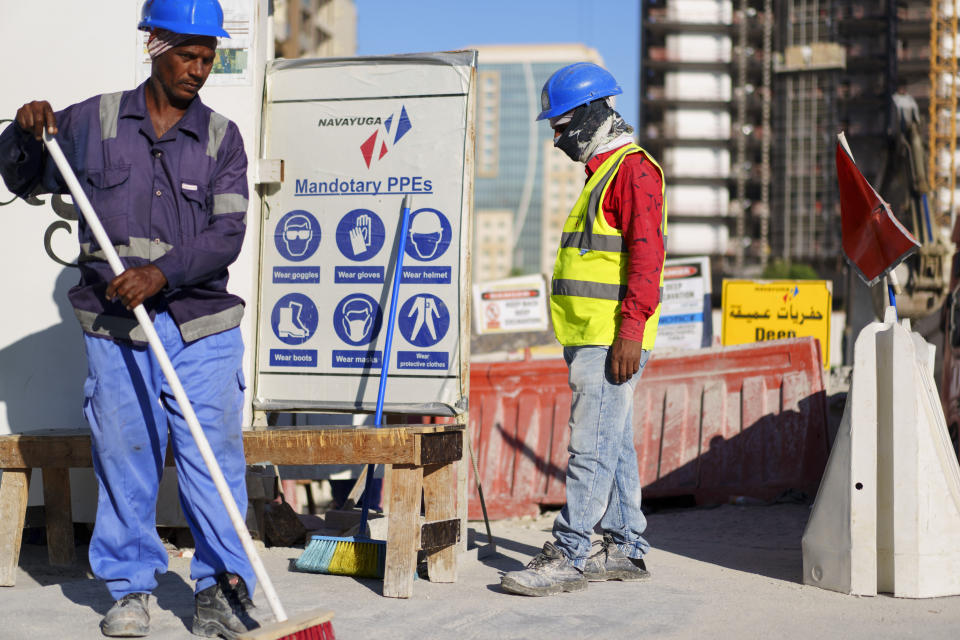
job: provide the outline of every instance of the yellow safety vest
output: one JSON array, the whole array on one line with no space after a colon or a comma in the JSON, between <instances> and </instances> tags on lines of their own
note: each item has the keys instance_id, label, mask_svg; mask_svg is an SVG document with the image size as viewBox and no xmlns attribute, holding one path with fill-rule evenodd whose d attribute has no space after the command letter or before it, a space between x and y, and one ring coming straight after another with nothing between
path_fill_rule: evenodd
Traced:
<instances>
[{"instance_id":1,"label":"yellow safety vest","mask_svg":"<svg viewBox=\"0 0 960 640\"><path fill-rule=\"evenodd\" d=\"M621 231L608 224L601 207L608 188L627 154L642 153L663 174L658 164L643 148L631 143L623 147L604 161L588 180L564 225L553 276L551 302L552 319L557 340L564 346L611 345L616 337L621 323L621 302L626 293L628 254ZM645 325L641 348L648 350L654 347L661 307L659 300L656 309ZM665 247L667 234L667 207L665 195L665 180L661 180L662 212L661 231ZM663 268L661 264L660 279L661 294L663 285Z\"/></svg>"}]
</instances>

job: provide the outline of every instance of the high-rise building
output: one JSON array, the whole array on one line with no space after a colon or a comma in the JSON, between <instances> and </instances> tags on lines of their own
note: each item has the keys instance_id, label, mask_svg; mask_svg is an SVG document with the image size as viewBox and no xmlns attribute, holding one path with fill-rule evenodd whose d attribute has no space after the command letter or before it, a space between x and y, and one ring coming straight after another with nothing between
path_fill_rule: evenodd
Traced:
<instances>
[{"instance_id":1,"label":"high-rise building","mask_svg":"<svg viewBox=\"0 0 960 640\"><path fill-rule=\"evenodd\" d=\"M713 273L719 277L763 260L767 256L763 183L762 146L765 130L763 118L769 81L764 81L761 50L763 35L761 12L743 2L735 9L732 0L652 0L641 5L641 108L639 137L643 146L659 159L665 172L670 220L667 249L668 257L705 254L713 257Z\"/></svg>"},{"instance_id":2,"label":"high-rise building","mask_svg":"<svg viewBox=\"0 0 960 640\"><path fill-rule=\"evenodd\" d=\"M596 50L577 44L505 45L468 47L478 50L478 80L476 114L476 175L474 193L474 279L480 281L504 277L511 274L551 272L563 223L585 180L583 166L570 160L552 145L552 131L545 123L534 121L540 110L540 90L551 74L564 65L584 61L603 64Z\"/></svg>"},{"instance_id":3,"label":"high-rise building","mask_svg":"<svg viewBox=\"0 0 960 640\"><path fill-rule=\"evenodd\" d=\"M641 5L641 143L661 159L667 179L670 213L669 256L703 252L712 256L714 277L757 277L772 258L811 265L821 277L834 280L834 293L842 297L847 287L841 247L840 212L834 160L838 132L845 131L861 171L891 203L908 180L910 162L928 166L929 181L937 189L930 201L931 224L907 207L894 206L894 214L926 244L950 225L950 199L955 189L953 153L956 136L956 97L950 93L960 81L951 47L956 39L953 4L944 0L650 0ZM909 103L927 128L932 118L938 134L923 135L923 142L935 150L897 147L902 117L893 106ZM942 248L922 248L918 271L937 288L933 275L944 263Z\"/></svg>"},{"instance_id":4,"label":"high-rise building","mask_svg":"<svg viewBox=\"0 0 960 640\"><path fill-rule=\"evenodd\" d=\"M310 57L343 57L355 55L357 36L355 0L274 0L274 33L277 57L289 58Z\"/></svg>"}]
</instances>

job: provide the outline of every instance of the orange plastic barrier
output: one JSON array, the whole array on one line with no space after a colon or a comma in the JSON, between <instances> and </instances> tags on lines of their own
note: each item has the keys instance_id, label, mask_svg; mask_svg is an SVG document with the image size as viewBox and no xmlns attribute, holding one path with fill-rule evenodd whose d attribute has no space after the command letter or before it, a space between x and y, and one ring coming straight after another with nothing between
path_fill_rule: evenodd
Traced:
<instances>
[{"instance_id":1,"label":"orange plastic barrier","mask_svg":"<svg viewBox=\"0 0 960 640\"><path fill-rule=\"evenodd\" d=\"M726 502L736 495L768 500L791 488L815 494L827 460L826 401L818 342L811 337L681 352L653 353L637 388L634 418L635 441L645 498L692 494L699 503ZM471 364L470 428L490 517L496 519L536 513L539 505L560 505L565 502L564 483L568 443L570 399L566 366L561 359ZM481 518L480 501L470 500L469 518Z\"/></svg>"}]
</instances>

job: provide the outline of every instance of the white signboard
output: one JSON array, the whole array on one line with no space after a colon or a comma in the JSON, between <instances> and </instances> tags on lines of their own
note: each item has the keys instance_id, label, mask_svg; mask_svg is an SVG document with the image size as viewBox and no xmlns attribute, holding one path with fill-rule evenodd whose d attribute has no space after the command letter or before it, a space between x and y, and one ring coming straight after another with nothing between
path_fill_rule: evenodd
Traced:
<instances>
[{"instance_id":1,"label":"white signboard","mask_svg":"<svg viewBox=\"0 0 960 640\"><path fill-rule=\"evenodd\" d=\"M388 366L389 383L384 405L387 411L451 415L463 406L463 329L467 299L466 241L473 152L469 96L476 64L474 51L375 58L279 61L267 68L268 95L265 116L265 154L268 159L284 161L284 181L265 200L262 234L257 373L254 405L261 409L371 410L375 407L381 367ZM388 363L383 359L393 278L401 277L395 329ZM407 237L398 239L403 196L411 197L411 215ZM402 277L394 273L399 250L405 251Z\"/></svg>"},{"instance_id":2,"label":"white signboard","mask_svg":"<svg viewBox=\"0 0 960 640\"><path fill-rule=\"evenodd\" d=\"M680 259L669 259L665 261L664 272L664 287L661 314L656 342L656 348L697 349L710 346L712 340L711 289L710 261L708 257L695 257Z\"/></svg>"},{"instance_id":3,"label":"white signboard","mask_svg":"<svg viewBox=\"0 0 960 640\"><path fill-rule=\"evenodd\" d=\"M535 275L497 280L473 285L474 326L478 334L531 331L543 331L547 329L547 301L544 280L540 275Z\"/></svg>"}]
</instances>

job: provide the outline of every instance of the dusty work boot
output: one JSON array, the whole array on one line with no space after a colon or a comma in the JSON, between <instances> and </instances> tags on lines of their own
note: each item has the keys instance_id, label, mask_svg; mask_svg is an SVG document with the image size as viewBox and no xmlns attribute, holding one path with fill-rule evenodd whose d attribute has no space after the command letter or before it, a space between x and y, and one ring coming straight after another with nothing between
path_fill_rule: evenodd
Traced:
<instances>
[{"instance_id":1,"label":"dusty work boot","mask_svg":"<svg viewBox=\"0 0 960 640\"><path fill-rule=\"evenodd\" d=\"M219 574L215 584L197 593L195 597L195 613L192 626L192 633L199 636L210 637L220 637L232 640L241 633L258 628L259 624L250 614L249 610L254 608L243 580L234 574Z\"/></svg>"},{"instance_id":2,"label":"dusty work boot","mask_svg":"<svg viewBox=\"0 0 960 640\"><path fill-rule=\"evenodd\" d=\"M609 535L605 534L600 544L601 549L590 557L586 562L583 572L588 581L606 581L610 580L633 581L649 580L650 576L642 559L631 559L624 554Z\"/></svg>"},{"instance_id":3,"label":"dusty work boot","mask_svg":"<svg viewBox=\"0 0 960 640\"><path fill-rule=\"evenodd\" d=\"M229 573L225 573L217 576L218 581L224 594L227 596L228 600L234 598L241 603L246 610L250 610L256 608L248 592L245 581L236 574Z\"/></svg>"},{"instance_id":4,"label":"dusty work boot","mask_svg":"<svg viewBox=\"0 0 960 640\"><path fill-rule=\"evenodd\" d=\"M582 572L575 567L552 542L546 542L541 552L529 562L524 570L509 572L501 578L501 587L506 591L515 594L533 596L545 596L563 592L581 591L587 588L588 583Z\"/></svg>"},{"instance_id":5,"label":"dusty work boot","mask_svg":"<svg viewBox=\"0 0 960 640\"><path fill-rule=\"evenodd\" d=\"M109 637L142 637L149 634L149 613L148 608L149 594L139 592L125 595L114 604L101 621L100 626L102 633Z\"/></svg>"}]
</instances>

